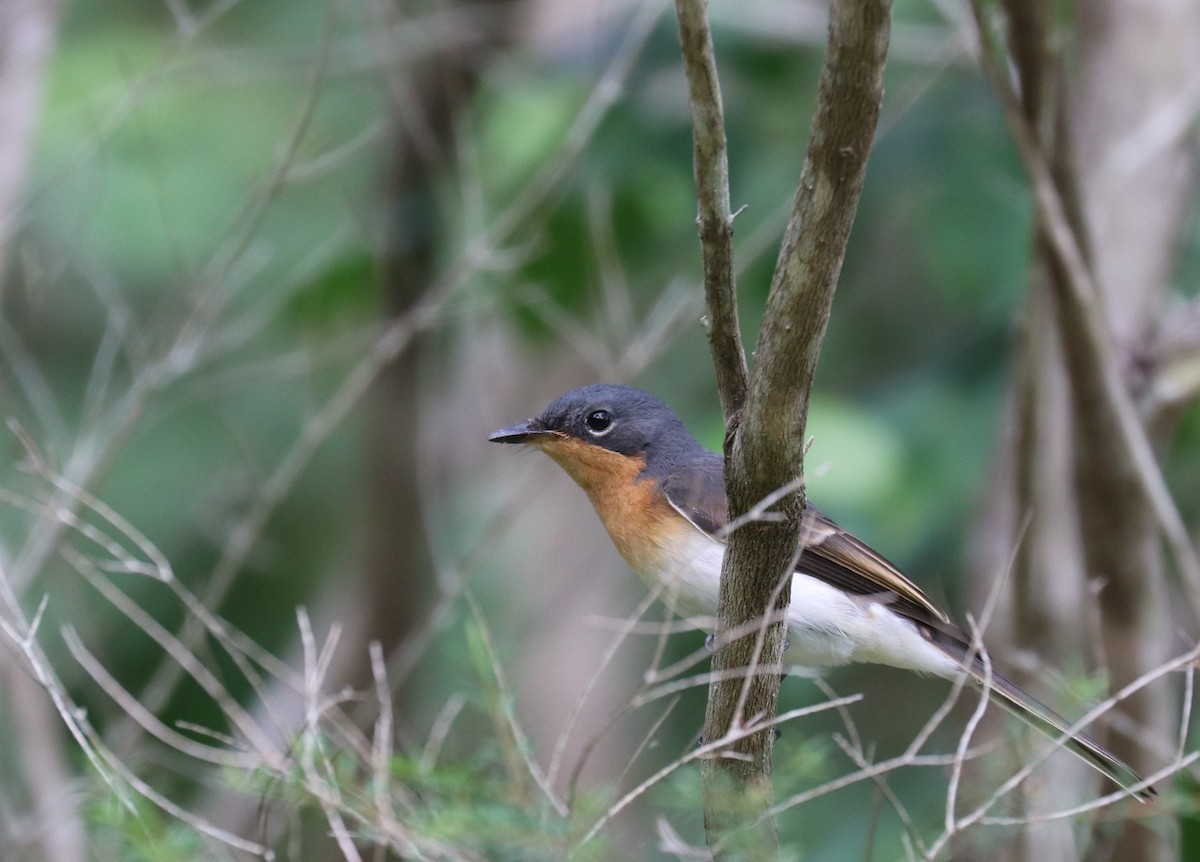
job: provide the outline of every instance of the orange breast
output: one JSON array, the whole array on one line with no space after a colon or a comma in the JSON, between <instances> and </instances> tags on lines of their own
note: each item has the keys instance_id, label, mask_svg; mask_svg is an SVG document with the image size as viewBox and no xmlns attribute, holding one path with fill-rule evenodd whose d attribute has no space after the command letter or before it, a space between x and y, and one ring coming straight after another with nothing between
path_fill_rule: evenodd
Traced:
<instances>
[{"instance_id":1,"label":"orange breast","mask_svg":"<svg viewBox=\"0 0 1200 862\"><path fill-rule=\"evenodd\" d=\"M644 456L626 456L572 438L555 437L542 440L536 444L562 467L585 491L618 550L631 567L643 575L655 575L662 567L662 548L668 534L673 534L680 516L664 498L656 480L640 477L645 461Z\"/></svg>"}]
</instances>

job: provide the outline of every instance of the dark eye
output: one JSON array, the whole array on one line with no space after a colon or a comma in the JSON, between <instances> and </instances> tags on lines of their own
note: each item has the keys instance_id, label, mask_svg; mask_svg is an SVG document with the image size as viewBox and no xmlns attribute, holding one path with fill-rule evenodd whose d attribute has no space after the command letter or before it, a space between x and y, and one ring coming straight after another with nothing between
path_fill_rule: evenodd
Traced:
<instances>
[{"instance_id":1,"label":"dark eye","mask_svg":"<svg viewBox=\"0 0 1200 862\"><path fill-rule=\"evenodd\" d=\"M585 420L585 424L590 433L596 436L602 436L610 430L613 422L611 415L607 410L598 410L589 414Z\"/></svg>"}]
</instances>

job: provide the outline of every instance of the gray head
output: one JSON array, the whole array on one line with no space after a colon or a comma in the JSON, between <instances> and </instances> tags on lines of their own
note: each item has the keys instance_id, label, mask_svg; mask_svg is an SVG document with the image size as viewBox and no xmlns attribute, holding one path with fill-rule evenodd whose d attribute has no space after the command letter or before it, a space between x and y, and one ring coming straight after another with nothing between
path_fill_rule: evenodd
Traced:
<instances>
[{"instance_id":1,"label":"gray head","mask_svg":"<svg viewBox=\"0 0 1200 862\"><path fill-rule=\"evenodd\" d=\"M488 439L494 442L540 444L539 438L567 438L591 444L614 453L645 460L644 470L650 474L664 475L694 460L697 456L709 454L691 435L681 421L662 401L647 393L629 386L614 384L593 384L576 389L558 398L532 419L494 432Z\"/></svg>"}]
</instances>

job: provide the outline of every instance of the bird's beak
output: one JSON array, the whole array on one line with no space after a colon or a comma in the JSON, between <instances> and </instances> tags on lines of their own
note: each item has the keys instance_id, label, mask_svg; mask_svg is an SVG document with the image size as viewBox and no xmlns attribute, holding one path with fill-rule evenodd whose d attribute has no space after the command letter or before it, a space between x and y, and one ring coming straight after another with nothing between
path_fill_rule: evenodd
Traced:
<instances>
[{"instance_id":1,"label":"bird's beak","mask_svg":"<svg viewBox=\"0 0 1200 862\"><path fill-rule=\"evenodd\" d=\"M535 438L541 437L554 436L554 432L544 428L533 418L496 431L489 435L489 441L498 443L519 444L529 443Z\"/></svg>"}]
</instances>

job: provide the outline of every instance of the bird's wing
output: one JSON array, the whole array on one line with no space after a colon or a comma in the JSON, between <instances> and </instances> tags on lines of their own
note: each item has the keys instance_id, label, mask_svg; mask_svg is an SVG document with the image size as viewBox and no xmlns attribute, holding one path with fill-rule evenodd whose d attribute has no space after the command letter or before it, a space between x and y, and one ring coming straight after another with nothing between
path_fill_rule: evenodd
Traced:
<instances>
[{"instance_id":1,"label":"bird's wing","mask_svg":"<svg viewBox=\"0 0 1200 862\"><path fill-rule=\"evenodd\" d=\"M851 594L882 597L893 610L917 621L941 627L949 620L923 591L886 559L856 537L842 529L811 503L806 508L802 526L804 549L797 566L797 571L826 582ZM663 489L671 505L698 529L716 541L725 541L724 530L729 521L721 457L714 454L702 469L681 471L669 475L662 480Z\"/></svg>"},{"instance_id":2,"label":"bird's wing","mask_svg":"<svg viewBox=\"0 0 1200 862\"><path fill-rule=\"evenodd\" d=\"M948 618L929 598L924 592L888 560L850 533L841 528L818 509L810 505L806 509L802 530L805 549L797 569L853 593L860 594L890 593L898 598L893 609L923 621L928 614L940 623L948 623Z\"/></svg>"},{"instance_id":3,"label":"bird's wing","mask_svg":"<svg viewBox=\"0 0 1200 862\"><path fill-rule=\"evenodd\" d=\"M709 457L694 468L674 472L662 478L662 489L669 503L694 526L715 541L723 541L722 533L729 520L723 474L723 459L714 453L709 453Z\"/></svg>"},{"instance_id":4,"label":"bird's wing","mask_svg":"<svg viewBox=\"0 0 1200 862\"><path fill-rule=\"evenodd\" d=\"M913 620L926 638L967 671L976 684L988 691L989 695L1020 718L1054 738L1066 737L1066 747L1144 802L1154 797L1156 791L1145 784L1133 769L1085 733L1071 730L1070 723L989 667L969 637L951 623L930 599L891 563L811 505L806 508L803 521L804 547L796 571L819 579L852 594L875 597L887 603L890 609ZM701 470L683 472L666 477L662 483L667 499L692 525L716 541L725 542L724 528L729 524L721 458L715 455Z\"/></svg>"}]
</instances>

